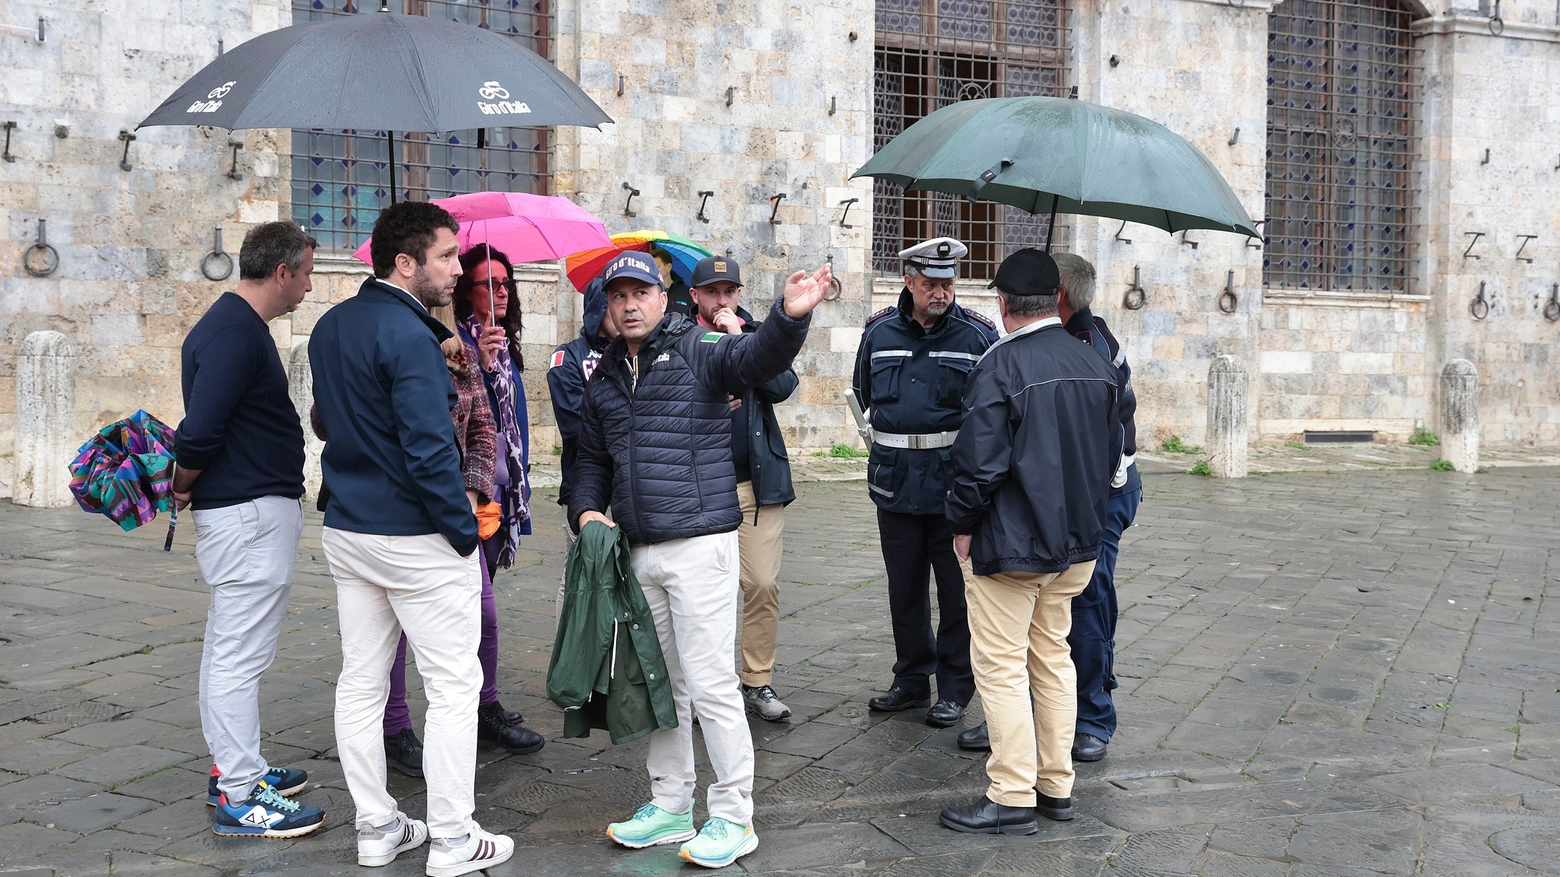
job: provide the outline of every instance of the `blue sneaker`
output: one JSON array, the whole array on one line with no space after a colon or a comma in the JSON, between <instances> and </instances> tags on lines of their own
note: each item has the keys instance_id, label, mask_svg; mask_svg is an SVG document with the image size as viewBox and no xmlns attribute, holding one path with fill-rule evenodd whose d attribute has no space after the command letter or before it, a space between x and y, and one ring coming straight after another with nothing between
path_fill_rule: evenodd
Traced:
<instances>
[{"instance_id":1,"label":"blue sneaker","mask_svg":"<svg viewBox=\"0 0 1560 877\"><path fill-rule=\"evenodd\" d=\"M286 797L291 797L304 790L308 782L308 775L304 770L276 767L270 767L263 778L279 794ZM206 802L208 806L218 807L220 796L218 778L222 775L217 767L213 765L210 772Z\"/></svg>"},{"instance_id":2,"label":"blue sneaker","mask_svg":"<svg viewBox=\"0 0 1560 877\"><path fill-rule=\"evenodd\" d=\"M685 861L709 868L723 868L755 850L758 845L758 839L751 825L743 826L718 817L712 817L706 822L697 836L681 847L678 857Z\"/></svg>"},{"instance_id":3,"label":"blue sneaker","mask_svg":"<svg viewBox=\"0 0 1560 877\"><path fill-rule=\"evenodd\" d=\"M248 799L236 804L230 803L224 793L219 797L212 829L217 835L285 838L302 836L314 832L324 823L325 815L323 810L298 803L283 796L265 780L261 780L255 787Z\"/></svg>"}]
</instances>

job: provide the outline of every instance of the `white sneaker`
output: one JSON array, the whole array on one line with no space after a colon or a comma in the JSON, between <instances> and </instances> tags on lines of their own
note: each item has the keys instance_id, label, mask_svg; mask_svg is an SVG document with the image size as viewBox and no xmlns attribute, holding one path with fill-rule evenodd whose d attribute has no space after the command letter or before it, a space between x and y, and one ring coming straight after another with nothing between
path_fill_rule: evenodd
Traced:
<instances>
[{"instance_id":1,"label":"white sneaker","mask_svg":"<svg viewBox=\"0 0 1560 877\"><path fill-rule=\"evenodd\" d=\"M395 822L383 829L368 827L359 829L357 838L358 864L365 867L378 867L390 864L401 853L422 845L428 838L428 830L425 822L411 819L398 810Z\"/></svg>"},{"instance_id":2,"label":"white sneaker","mask_svg":"<svg viewBox=\"0 0 1560 877\"><path fill-rule=\"evenodd\" d=\"M513 855L514 843L511 838L492 834L473 826L471 833L458 845L452 845L448 839L435 839L430 848L425 872L428 877L456 877L491 867L507 861Z\"/></svg>"}]
</instances>

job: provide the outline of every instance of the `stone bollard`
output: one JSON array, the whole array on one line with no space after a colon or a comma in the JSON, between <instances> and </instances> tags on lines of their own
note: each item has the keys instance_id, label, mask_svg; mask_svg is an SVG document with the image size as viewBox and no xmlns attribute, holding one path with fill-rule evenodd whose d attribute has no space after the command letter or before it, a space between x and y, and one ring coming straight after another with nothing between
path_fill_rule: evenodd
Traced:
<instances>
[{"instance_id":1,"label":"stone bollard","mask_svg":"<svg viewBox=\"0 0 1560 877\"><path fill-rule=\"evenodd\" d=\"M1456 359L1447 363L1443 369L1441 379L1441 422L1442 432L1440 438L1444 458L1451 463L1455 471L1472 474L1477 471L1479 464L1478 390L1478 374L1474 364L1464 359Z\"/></svg>"},{"instance_id":2,"label":"stone bollard","mask_svg":"<svg viewBox=\"0 0 1560 877\"><path fill-rule=\"evenodd\" d=\"M311 425L310 410L313 403L312 388L312 374L308 352L308 337L302 337L294 341L290 354L288 371L289 394L302 423L305 441L304 479L306 494L317 499L322 481L321 456L324 443L316 437Z\"/></svg>"},{"instance_id":3,"label":"stone bollard","mask_svg":"<svg viewBox=\"0 0 1560 877\"><path fill-rule=\"evenodd\" d=\"M1216 357L1210 365L1208 380L1207 419L1207 450L1210 475L1222 478L1242 478L1248 475L1247 416L1248 375L1239 357L1227 354Z\"/></svg>"},{"instance_id":4,"label":"stone bollard","mask_svg":"<svg viewBox=\"0 0 1560 877\"><path fill-rule=\"evenodd\" d=\"M74 500L69 488L71 476L68 468L81 444L75 433L75 378L77 354L73 344L64 334L56 331L37 331L28 335L22 343L16 366L15 477L13 500L17 505L51 508L71 506Z\"/></svg>"}]
</instances>

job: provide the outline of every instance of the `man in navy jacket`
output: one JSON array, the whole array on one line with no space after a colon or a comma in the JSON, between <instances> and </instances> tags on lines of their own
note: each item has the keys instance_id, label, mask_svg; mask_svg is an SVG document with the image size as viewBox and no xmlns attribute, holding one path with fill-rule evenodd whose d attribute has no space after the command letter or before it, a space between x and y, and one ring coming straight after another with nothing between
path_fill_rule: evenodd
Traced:
<instances>
[{"instance_id":1,"label":"man in navy jacket","mask_svg":"<svg viewBox=\"0 0 1560 877\"><path fill-rule=\"evenodd\" d=\"M457 223L445 210L426 203L404 202L386 209L375 224L371 250L375 277L364 282L357 296L332 308L317 323L309 345L316 405L328 438L322 457L323 477L330 490L322 542L337 587L343 662L337 686L335 729L342 768L356 808L359 865L383 865L432 836L428 873L463 874L508 860L514 841L482 831L473 820L477 706L482 676L478 661L481 579L477 522L466 494L450 411L458 399L439 344L452 335L427 309L449 304L459 274ZM391 661L404 629L429 693L423 762L427 786L427 824L400 813L385 787L386 765L381 732Z\"/></svg>"}]
</instances>

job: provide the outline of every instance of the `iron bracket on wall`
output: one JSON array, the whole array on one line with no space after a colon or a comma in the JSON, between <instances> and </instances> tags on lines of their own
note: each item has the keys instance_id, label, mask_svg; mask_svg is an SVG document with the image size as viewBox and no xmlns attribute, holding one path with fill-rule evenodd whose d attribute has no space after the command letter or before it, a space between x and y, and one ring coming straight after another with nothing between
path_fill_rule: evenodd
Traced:
<instances>
[{"instance_id":1,"label":"iron bracket on wall","mask_svg":"<svg viewBox=\"0 0 1560 877\"><path fill-rule=\"evenodd\" d=\"M131 142L136 140L137 136L129 131L122 129L119 133L118 137L125 145L120 166L123 171L130 171L133 169L128 159L128 154Z\"/></svg>"},{"instance_id":2,"label":"iron bracket on wall","mask_svg":"<svg viewBox=\"0 0 1560 877\"><path fill-rule=\"evenodd\" d=\"M1123 306L1129 310L1137 310L1143 308L1146 303L1146 291L1140 284L1140 266L1134 265L1134 281L1124 295Z\"/></svg>"},{"instance_id":3,"label":"iron bracket on wall","mask_svg":"<svg viewBox=\"0 0 1560 877\"><path fill-rule=\"evenodd\" d=\"M1530 241L1538 238L1539 236L1535 234L1524 234L1518 236L1521 242L1518 250L1514 258L1518 260L1526 262L1530 264L1534 261L1534 257L1523 257L1522 253L1526 246Z\"/></svg>"},{"instance_id":4,"label":"iron bracket on wall","mask_svg":"<svg viewBox=\"0 0 1560 877\"><path fill-rule=\"evenodd\" d=\"M1199 242L1191 240L1187 237L1188 233L1188 230L1182 230L1180 243L1183 245L1189 245L1194 251L1199 247Z\"/></svg>"},{"instance_id":5,"label":"iron bracket on wall","mask_svg":"<svg viewBox=\"0 0 1560 877\"><path fill-rule=\"evenodd\" d=\"M839 202L844 208L840 221L840 227L848 229L854 227L846 222L849 211L852 205L861 199L854 197Z\"/></svg>"},{"instance_id":6,"label":"iron bracket on wall","mask_svg":"<svg viewBox=\"0 0 1560 877\"><path fill-rule=\"evenodd\" d=\"M1234 271L1230 269L1227 274L1227 280L1225 288L1218 298L1217 303L1220 311L1226 314L1234 314L1238 306L1238 297L1234 289L1233 281Z\"/></svg>"},{"instance_id":7,"label":"iron bracket on wall","mask_svg":"<svg viewBox=\"0 0 1560 877\"><path fill-rule=\"evenodd\" d=\"M1478 242L1487 233L1481 232L1465 232L1464 236L1472 236L1472 239L1463 254L1463 259L1480 259L1481 257L1477 255L1473 255L1472 251Z\"/></svg>"},{"instance_id":8,"label":"iron bracket on wall","mask_svg":"<svg viewBox=\"0 0 1560 877\"><path fill-rule=\"evenodd\" d=\"M777 216L780 201L786 198L786 193L780 193L768 199L773 202L773 206L771 216L769 222L773 225L777 225L781 223Z\"/></svg>"},{"instance_id":9,"label":"iron bracket on wall","mask_svg":"<svg viewBox=\"0 0 1560 877\"><path fill-rule=\"evenodd\" d=\"M1475 320L1483 321L1487 316L1490 310L1490 305L1485 295L1486 285L1486 281L1481 281L1478 294L1470 304L1469 309L1471 314Z\"/></svg>"},{"instance_id":10,"label":"iron bracket on wall","mask_svg":"<svg viewBox=\"0 0 1560 877\"><path fill-rule=\"evenodd\" d=\"M702 198L696 218L700 221L707 224L710 220L705 211L708 200L716 193L712 190L701 190L696 193Z\"/></svg>"},{"instance_id":11,"label":"iron bracket on wall","mask_svg":"<svg viewBox=\"0 0 1560 877\"><path fill-rule=\"evenodd\" d=\"M57 250L47 243L46 226L46 218L38 218L38 238L36 243L25 251L23 255L23 266L29 275L40 277L51 275L59 266L59 256ZM40 263L35 261L35 253L43 259Z\"/></svg>"},{"instance_id":12,"label":"iron bracket on wall","mask_svg":"<svg viewBox=\"0 0 1560 877\"><path fill-rule=\"evenodd\" d=\"M5 132L5 138L3 158L6 162L13 163L17 160L10 150L12 132L17 126L17 122L8 120L3 125Z\"/></svg>"},{"instance_id":13,"label":"iron bracket on wall","mask_svg":"<svg viewBox=\"0 0 1560 877\"><path fill-rule=\"evenodd\" d=\"M231 164L230 169L226 175L230 178L236 180L242 179L242 175L237 171L237 158L239 150L243 148L243 142L229 138L228 146L232 148Z\"/></svg>"},{"instance_id":14,"label":"iron bracket on wall","mask_svg":"<svg viewBox=\"0 0 1560 877\"><path fill-rule=\"evenodd\" d=\"M1264 245L1264 238L1260 237L1248 239L1245 245L1247 248L1261 250ZM1253 227L1260 231L1266 220L1258 220L1253 222Z\"/></svg>"},{"instance_id":15,"label":"iron bracket on wall","mask_svg":"<svg viewBox=\"0 0 1560 877\"><path fill-rule=\"evenodd\" d=\"M1123 220L1121 225L1114 237L1114 240L1128 245L1132 245L1132 240L1122 237L1127 221Z\"/></svg>"},{"instance_id":16,"label":"iron bracket on wall","mask_svg":"<svg viewBox=\"0 0 1560 877\"><path fill-rule=\"evenodd\" d=\"M637 214L631 209L631 205L633 198L641 194L640 190L631 186L628 182L623 182L622 187L628 194L623 212L623 215L634 218Z\"/></svg>"}]
</instances>

